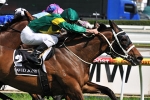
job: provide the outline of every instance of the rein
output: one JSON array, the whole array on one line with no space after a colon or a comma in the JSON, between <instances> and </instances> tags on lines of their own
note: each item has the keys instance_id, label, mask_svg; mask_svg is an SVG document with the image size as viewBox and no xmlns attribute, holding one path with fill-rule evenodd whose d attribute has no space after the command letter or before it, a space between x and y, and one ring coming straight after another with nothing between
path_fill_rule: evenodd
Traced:
<instances>
[{"instance_id":1,"label":"rein","mask_svg":"<svg viewBox=\"0 0 150 100\"><path fill-rule=\"evenodd\" d=\"M12 30L17 32L20 33L22 32L18 30L13 28L13 27L10 26L12 25L8 26L8 28L12 29ZM30 21L27 17L28 24ZM20 21L25 21L25 19L24 19Z\"/></svg>"},{"instance_id":2,"label":"rein","mask_svg":"<svg viewBox=\"0 0 150 100\"><path fill-rule=\"evenodd\" d=\"M76 57L83 62L87 64L91 65L92 63L86 61L81 58L74 53L70 50L69 49L65 44L65 41L69 38L67 37L64 41L61 46L64 45L64 47Z\"/></svg>"},{"instance_id":3,"label":"rein","mask_svg":"<svg viewBox=\"0 0 150 100\"><path fill-rule=\"evenodd\" d=\"M63 42L64 47L75 56L80 60L85 63L88 64L93 64L91 63L86 61L81 58L74 53L70 50L69 51L69 47L68 49L64 43Z\"/></svg>"},{"instance_id":4,"label":"rein","mask_svg":"<svg viewBox=\"0 0 150 100\"><path fill-rule=\"evenodd\" d=\"M69 47L68 49L66 45L65 46L65 41L69 38L67 37L64 41L61 46L64 45L65 48L75 56L80 60L85 63L90 65L93 64L84 60L80 57L78 56L70 50L69 51ZM95 36L95 34L89 35L87 35L83 33L82 35L87 38L93 38L91 37Z\"/></svg>"},{"instance_id":5,"label":"rein","mask_svg":"<svg viewBox=\"0 0 150 100\"><path fill-rule=\"evenodd\" d=\"M9 26L8 28L12 29L12 30L17 32L20 33L22 32L20 31L15 29Z\"/></svg>"},{"instance_id":6,"label":"rein","mask_svg":"<svg viewBox=\"0 0 150 100\"><path fill-rule=\"evenodd\" d=\"M125 48L124 50L120 43L117 37L118 34L123 33L125 32L123 31L121 31L116 34L112 28L112 32L115 38L115 39L112 43L109 42L105 35L104 35L99 32L99 34L100 34L104 37L108 44L110 48L111 49L112 49L114 53L115 53L121 57L127 59L129 55L128 54L129 51L134 47L136 46L132 45L126 52ZM112 45L116 39L116 41L117 41L118 44L124 53L125 55L120 54L116 52L112 46Z\"/></svg>"},{"instance_id":7,"label":"rein","mask_svg":"<svg viewBox=\"0 0 150 100\"><path fill-rule=\"evenodd\" d=\"M110 50L114 51L113 52L121 57L126 59L129 58L128 52L134 47L136 46L134 45L133 45L129 48L127 49L129 50L125 50L121 45L118 39L117 35L122 34L120 33L124 33L124 31L121 31L116 34L112 28L112 32L115 38L115 40L111 42L113 43L110 43L108 39L107 39L105 35L104 35L99 32L98 34L102 35L104 37L108 44L110 48ZM74 53L70 50L69 49L65 44L65 41L69 38L66 38L62 44L61 47L63 44L65 48L80 60L85 63L88 64L93 64L91 63L86 61L81 58ZM124 55L117 53L112 46L112 45L114 42L116 40L119 46L122 50L124 53ZM93 37L91 36L95 36L93 34L90 36L85 35L87 34L82 35L88 38Z\"/></svg>"}]
</instances>

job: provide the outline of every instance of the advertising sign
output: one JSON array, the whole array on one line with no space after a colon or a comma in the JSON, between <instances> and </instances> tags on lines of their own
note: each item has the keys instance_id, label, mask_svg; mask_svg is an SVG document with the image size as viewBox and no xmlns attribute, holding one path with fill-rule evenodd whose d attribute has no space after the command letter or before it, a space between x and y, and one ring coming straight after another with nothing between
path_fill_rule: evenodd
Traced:
<instances>
[{"instance_id":1,"label":"advertising sign","mask_svg":"<svg viewBox=\"0 0 150 100\"><path fill-rule=\"evenodd\" d=\"M113 59L110 57L106 57L100 56L94 60L94 62L98 62L91 65L90 70L90 81L91 81L97 84L101 85L106 86L113 90L116 94L120 94L121 93L121 89L123 77L124 71L125 73L125 79L124 90L124 94L131 94L140 95L141 90L140 89L140 81L139 66L132 66L126 61L120 58L114 59ZM143 85L143 91L145 95L150 95L150 58L144 58L142 62L142 67ZM100 64L101 63L103 64ZM115 64L112 64L113 63ZM124 65L121 65L122 64Z\"/></svg>"}]
</instances>

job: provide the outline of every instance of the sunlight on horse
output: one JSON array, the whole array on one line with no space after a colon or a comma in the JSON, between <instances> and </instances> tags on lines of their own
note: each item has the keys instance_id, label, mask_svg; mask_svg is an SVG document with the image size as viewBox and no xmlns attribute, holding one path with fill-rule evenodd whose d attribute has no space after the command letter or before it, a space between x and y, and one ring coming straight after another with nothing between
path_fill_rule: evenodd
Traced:
<instances>
[{"instance_id":1,"label":"sunlight on horse","mask_svg":"<svg viewBox=\"0 0 150 100\"><path fill-rule=\"evenodd\" d=\"M109 22L111 27L109 28L99 29L100 33L90 38L88 38L81 36L76 36L73 38L66 40L62 46L55 48L55 52L54 56L44 62L46 68L49 85L52 94L50 95L62 95L66 94L71 100L84 100L82 92L87 93L104 93L105 95L109 90L109 94L107 94L113 100L117 100L115 96L112 91L108 88L107 87L106 91L102 90L101 86L93 83L89 82L89 67L90 67L89 63L92 63L95 58L105 52L109 54L113 57L119 56L128 61L133 65L137 65L140 64L143 58L141 54L139 52L133 45L131 41L124 31L123 31L119 28L117 26L114 22L110 21ZM15 75L14 69L13 58L14 49L12 49L2 46L0 46L0 72L0 81L13 87L26 92L30 93L34 93L42 95L44 95L41 85L39 81L38 77L18 75L19 76Z\"/></svg>"}]
</instances>

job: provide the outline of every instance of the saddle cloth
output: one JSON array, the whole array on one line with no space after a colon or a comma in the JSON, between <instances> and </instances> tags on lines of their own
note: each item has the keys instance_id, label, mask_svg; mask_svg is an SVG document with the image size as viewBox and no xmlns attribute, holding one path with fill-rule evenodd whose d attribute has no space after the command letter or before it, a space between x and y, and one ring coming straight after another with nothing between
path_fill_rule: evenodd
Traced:
<instances>
[{"instance_id":1,"label":"saddle cloth","mask_svg":"<svg viewBox=\"0 0 150 100\"><path fill-rule=\"evenodd\" d=\"M33 76L37 76L38 74L38 69L36 68L33 69L32 67L34 66L35 67L38 65L29 64L31 63L27 60L27 56L31 53L31 51L25 50L15 49L17 50L14 50L13 58L14 64L14 70L16 75L22 75ZM49 49L48 49L42 54L41 61L43 62L46 58L49 53L50 53L51 49L50 47ZM41 64L43 65L40 65L45 73L46 73L46 69L44 63ZM27 62L29 66L32 66L30 68L26 67L26 66Z\"/></svg>"}]
</instances>

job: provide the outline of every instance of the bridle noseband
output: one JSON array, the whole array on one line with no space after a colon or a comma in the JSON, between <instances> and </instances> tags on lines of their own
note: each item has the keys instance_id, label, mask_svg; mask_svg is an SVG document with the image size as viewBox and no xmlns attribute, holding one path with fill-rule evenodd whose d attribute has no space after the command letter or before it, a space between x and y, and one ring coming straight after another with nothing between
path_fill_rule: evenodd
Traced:
<instances>
[{"instance_id":1,"label":"bridle noseband","mask_svg":"<svg viewBox=\"0 0 150 100\"><path fill-rule=\"evenodd\" d=\"M124 31L121 31L117 33L115 33L115 32L112 28L113 37L114 35L115 40L110 43L108 39L107 39L105 35L104 35L99 32L99 34L100 34L104 37L107 42L109 46L109 52L106 52L114 58L116 58L118 56L124 59L132 60L130 59L133 57L129 57L131 56L127 53L134 47L136 46L132 45L129 49L128 47L128 50L125 50L120 43L120 42L117 36L118 35L122 33L124 33ZM116 41L118 45L121 49L123 51L124 55L119 53L114 50L113 46L112 46L115 41Z\"/></svg>"}]
</instances>

